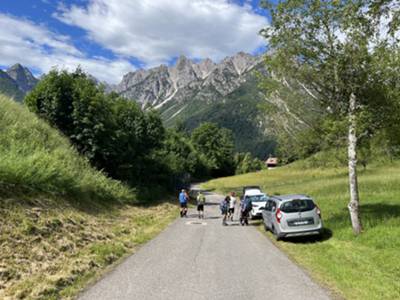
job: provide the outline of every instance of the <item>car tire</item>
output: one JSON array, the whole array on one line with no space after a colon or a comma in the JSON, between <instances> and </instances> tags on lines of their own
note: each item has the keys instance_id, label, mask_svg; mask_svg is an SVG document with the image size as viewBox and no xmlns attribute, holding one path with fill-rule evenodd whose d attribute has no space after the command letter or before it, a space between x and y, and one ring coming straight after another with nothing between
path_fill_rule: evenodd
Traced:
<instances>
[{"instance_id":1,"label":"car tire","mask_svg":"<svg viewBox=\"0 0 400 300\"><path fill-rule=\"evenodd\" d=\"M264 221L263 222L265 231L269 231L268 227Z\"/></svg>"}]
</instances>

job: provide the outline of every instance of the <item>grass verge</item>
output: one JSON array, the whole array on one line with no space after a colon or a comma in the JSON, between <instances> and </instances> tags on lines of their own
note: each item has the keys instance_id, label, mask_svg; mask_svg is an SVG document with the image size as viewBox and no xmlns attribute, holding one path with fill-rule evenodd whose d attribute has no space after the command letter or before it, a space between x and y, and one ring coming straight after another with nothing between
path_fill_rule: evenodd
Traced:
<instances>
[{"instance_id":1,"label":"grass verge","mask_svg":"<svg viewBox=\"0 0 400 300\"><path fill-rule=\"evenodd\" d=\"M400 262L398 258L398 250L400 246L400 163L396 162L391 164L370 166L367 170L361 170L359 179L361 202L361 212L364 231L359 237L353 235L347 209L348 195L347 173L345 168L305 169L299 163L277 169L213 180L205 184L204 188L217 190L223 193L233 190L239 191L243 185L259 185L270 194L304 193L313 197L321 208L325 227L328 233L320 240L304 239L293 239L275 243L300 265L306 268L315 279L335 292L348 299L400 299Z\"/></svg>"},{"instance_id":2,"label":"grass verge","mask_svg":"<svg viewBox=\"0 0 400 300\"><path fill-rule=\"evenodd\" d=\"M167 226L177 215L176 206L168 203L150 205L145 207L129 205L112 205L91 207L89 203L78 208L65 199L36 197L29 196L24 198L6 198L0 199L0 226L1 230L0 239L1 250L0 255L0 299L71 299L90 282L97 278L109 267L125 256L134 252L137 247L152 238Z\"/></svg>"},{"instance_id":3,"label":"grass verge","mask_svg":"<svg viewBox=\"0 0 400 300\"><path fill-rule=\"evenodd\" d=\"M145 206L140 204L136 193L124 184L106 177L103 173L92 168L87 160L79 155L70 144L68 140L21 105L5 97L0 95L0 299L71 299L85 286L126 255L133 253L138 246L152 238L170 223L177 215L176 207L168 203L153 204L147 202Z\"/></svg>"}]
</instances>

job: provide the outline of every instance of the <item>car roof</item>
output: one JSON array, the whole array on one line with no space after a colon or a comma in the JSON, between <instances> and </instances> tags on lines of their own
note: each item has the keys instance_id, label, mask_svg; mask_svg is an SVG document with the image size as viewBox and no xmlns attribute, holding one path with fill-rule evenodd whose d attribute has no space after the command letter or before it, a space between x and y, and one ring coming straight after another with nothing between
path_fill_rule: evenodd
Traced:
<instances>
[{"instance_id":1,"label":"car roof","mask_svg":"<svg viewBox=\"0 0 400 300\"><path fill-rule=\"evenodd\" d=\"M272 198L280 201L284 201L298 199L311 199L311 197L307 195L301 194L290 194L288 195L275 195L270 198Z\"/></svg>"},{"instance_id":2,"label":"car roof","mask_svg":"<svg viewBox=\"0 0 400 300\"><path fill-rule=\"evenodd\" d=\"M264 195L266 194L260 191L262 190L257 189L253 189L251 190L247 190L245 194L245 196L251 196L260 195Z\"/></svg>"}]
</instances>

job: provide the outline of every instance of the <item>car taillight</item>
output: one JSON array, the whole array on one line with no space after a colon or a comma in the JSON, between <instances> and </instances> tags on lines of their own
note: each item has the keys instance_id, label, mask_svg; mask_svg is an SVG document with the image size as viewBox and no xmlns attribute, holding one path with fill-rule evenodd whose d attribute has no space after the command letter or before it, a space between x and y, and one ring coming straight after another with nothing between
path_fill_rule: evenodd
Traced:
<instances>
[{"instance_id":1,"label":"car taillight","mask_svg":"<svg viewBox=\"0 0 400 300\"><path fill-rule=\"evenodd\" d=\"M282 214L279 208L278 208L275 215L276 217L277 222L280 223L282 216Z\"/></svg>"},{"instance_id":2,"label":"car taillight","mask_svg":"<svg viewBox=\"0 0 400 300\"><path fill-rule=\"evenodd\" d=\"M321 211L317 205L316 207L316 211L319 217L321 218Z\"/></svg>"}]
</instances>

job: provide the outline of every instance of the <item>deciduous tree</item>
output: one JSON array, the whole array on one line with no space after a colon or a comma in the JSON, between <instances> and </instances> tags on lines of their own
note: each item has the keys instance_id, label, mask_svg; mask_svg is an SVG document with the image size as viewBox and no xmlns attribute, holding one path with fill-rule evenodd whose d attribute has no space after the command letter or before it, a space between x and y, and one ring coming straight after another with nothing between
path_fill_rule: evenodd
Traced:
<instances>
[{"instance_id":1,"label":"deciduous tree","mask_svg":"<svg viewBox=\"0 0 400 300\"><path fill-rule=\"evenodd\" d=\"M398 25L398 13L399 5L397 1L377 1L351 0L345 1L329 0L325 1L315 0L289 0L285 1L264 1L263 5L268 9L272 17L271 26L260 31L268 41L269 50L265 60L271 75L278 82L293 80L304 85L321 104L330 115L347 116L347 137L350 201L348 206L354 233L359 234L362 230L359 208L359 197L357 177L357 141L360 136L358 119L360 115L376 110L387 112L386 108L389 104L385 91L386 79L379 74L376 67L381 55L396 47L396 29ZM372 127L378 123L371 123Z\"/></svg>"}]
</instances>

